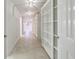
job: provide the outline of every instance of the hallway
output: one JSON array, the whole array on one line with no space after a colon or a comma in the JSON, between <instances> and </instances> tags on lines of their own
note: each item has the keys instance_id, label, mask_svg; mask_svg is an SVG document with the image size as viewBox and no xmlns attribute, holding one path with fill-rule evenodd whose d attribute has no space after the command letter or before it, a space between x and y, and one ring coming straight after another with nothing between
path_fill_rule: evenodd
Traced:
<instances>
[{"instance_id":1,"label":"hallway","mask_svg":"<svg viewBox=\"0 0 79 59\"><path fill-rule=\"evenodd\" d=\"M7 59L49 59L49 57L46 52L42 47L40 43L41 42L34 38L34 40L32 36L31 37L27 39L26 37L26 39L22 38L17 42L16 46L13 51L11 55L10 56L9 55Z\"/></svg>"},{"instance_id":2,"label":"hallway","mask_svg":"<svg viewBox=\"0 0 79 59\"><path fill-rule=\"evenodd\" d=\"M6 14L5 19L6 17L5 22L6 20L5 25L5 33L4 33L6 37L5 38L6 54L5 54L7 58L8 59L75 59L75 28L74 30L75 26L74 19L75 21L74 13L75 11L74 6L75 8L74 0L6 0L6 4L5 7L6 5L5 16Z\"/></svg>"}]
</instances>

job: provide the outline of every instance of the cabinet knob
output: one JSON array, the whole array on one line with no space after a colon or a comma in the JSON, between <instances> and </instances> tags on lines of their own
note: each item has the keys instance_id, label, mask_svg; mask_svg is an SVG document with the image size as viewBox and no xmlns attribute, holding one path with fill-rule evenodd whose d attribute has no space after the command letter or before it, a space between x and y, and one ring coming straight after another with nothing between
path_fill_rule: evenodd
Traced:
<instances>
[{"instance_id":1,"label":"cabinet knob","mask_svg":"<svg viewBox=\"0 0 79 59\"><path fill-rule=\"evenodd\" d=\"M8 37L6 36L8 35L4 35L4 38Z\"/></svg>"}]
</instances>

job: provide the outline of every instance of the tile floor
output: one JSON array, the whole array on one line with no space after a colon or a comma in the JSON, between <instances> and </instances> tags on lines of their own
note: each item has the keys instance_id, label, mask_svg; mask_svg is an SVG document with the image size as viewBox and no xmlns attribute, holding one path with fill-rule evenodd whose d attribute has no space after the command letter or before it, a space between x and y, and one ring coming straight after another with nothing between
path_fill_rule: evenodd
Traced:
<instances>
[{"instance_id":1,"label":"tile floor","mask_svg":"<svg viewBox=\"0 0 79 59\"><path fill-rule=\"evenodd\" d=\"M46 53L42 47L41 46L40 42L36 39L33 39L32 37L30 38L26 39L28 38L25 39L23 38L19 40L13 52L10 56L7 57L7 59L49 59L48 55Z\"/></svg>"}]
</instances>

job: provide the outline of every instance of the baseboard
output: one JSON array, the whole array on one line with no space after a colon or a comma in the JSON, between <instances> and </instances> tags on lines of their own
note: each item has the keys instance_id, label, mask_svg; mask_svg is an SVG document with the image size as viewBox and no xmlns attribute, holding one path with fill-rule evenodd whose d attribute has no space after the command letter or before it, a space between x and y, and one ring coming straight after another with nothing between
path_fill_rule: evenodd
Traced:
<instances>
[{"instance_id":1,"label":"baseboard","mask_svg":"<svg viewBox=\"0 0 79 59\"><path fill-rule=\"evenodd\" d=\"M51 59L49 55L44 47L45 46L41 46L44 50L49 58L50 59Z\"/></svg>"}]
</instances>

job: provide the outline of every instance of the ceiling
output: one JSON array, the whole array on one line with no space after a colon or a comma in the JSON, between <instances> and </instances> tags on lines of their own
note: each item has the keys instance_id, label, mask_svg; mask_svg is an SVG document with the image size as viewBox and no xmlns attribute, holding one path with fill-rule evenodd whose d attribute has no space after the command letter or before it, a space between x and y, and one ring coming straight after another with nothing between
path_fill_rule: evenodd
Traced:
<instances>
[{"instance_id":1,"label":"ceiling","mask_svg":"<svg viewBox=\"0 0 79 59\"><path fill-rule=\"evenodd\" d=\"M35 12L36 11L40 11L41 7L44 5L47 0L11 0L18 9L22 15L23 14L27 12L27 11L31 11Z\"/></svg>"}]
</instances>

